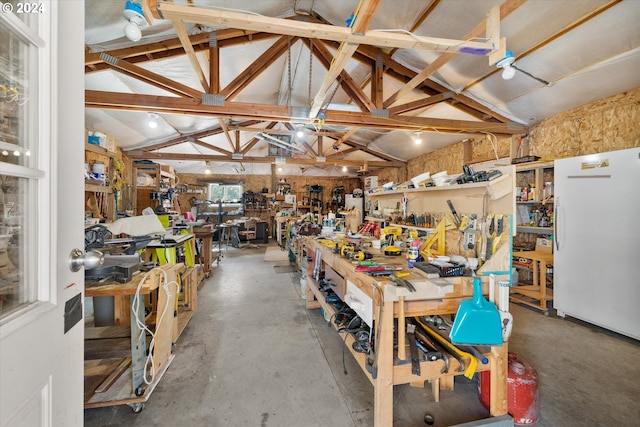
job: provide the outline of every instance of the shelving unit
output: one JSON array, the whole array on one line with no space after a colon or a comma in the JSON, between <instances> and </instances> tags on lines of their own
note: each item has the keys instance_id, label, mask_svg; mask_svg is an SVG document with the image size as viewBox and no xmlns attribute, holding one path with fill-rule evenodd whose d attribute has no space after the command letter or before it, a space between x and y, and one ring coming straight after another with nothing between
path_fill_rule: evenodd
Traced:
<instances>
[{"instance_id":1,"label":"shelving unit","mask_svg":"<svg viewBox=\"0 0 640 427\"><path fill-rule=\"evenodd\" d=\"M104 183L97 180L85 180L85 210L90 211L94 218L103 218L109 221L115 220L115 198L112 187L105 185L111 181L113 172L113 160L116 154L101 146L85 143L85 162L91 171L94 162L104 163L105 177Z\"/></svg>"},{"instance_id":2,"label":"shelving unit","mask_svg":"<svg viewBox=\"0 0 640 427\"><path fill-rule=\"evenodd\" d=\"M517 223L517 232L549 235L553 234L553 229L552 225L546 226L540 225L541 218L532 219L532 213L536 210L542 208L548 208L553 209L553 199L552 195L544 195L545 182L553 183L553 161L540 161L516 165L516 188L535 188L532 192L521 192L521 194L527 194L527 200L524 200L516 194L516 201L519 211L523 212L526 210L529 218L529 222ZM526 218L519 218L523 220Z\"/></svg>"},{"instance_id":3,"label":"shelving unit","mask_svg":"<svg viewBox=\"0 0 640 427\"><path fill-rule=\"evenodd\" d=\"M519 282L511 288L511 300L528 305L541 310L546 314L548 310L548 302L553 300L553 275L547 271L553 271L553 253L545 253L535 250L537 239L553 235L553 193L549 188L545 189L545 182L553 185L554 175L554 161L538 161L516 165L516 188L527 189L520 192L520 196L516 195L518 214L517 232L513 245L523 250L514 254L513 266L518 272ZM541 210L545 212L545 216L534 213ZM527 263L520 262L522 258L528 259ZM529 188L535 188L531 193ZM524 194L528 196L524 201Z\"/></svg>"},{"instance_id":4,"label":"shelving unit","mask_svg":"<svg viewBox=\"0 0 640 427\"><path fill-rule=\"evenodd\" d=\"M161 205L170 210L174 208L172 197L169 197L169 193L168 189L175 186L176 182L176 178L175 174L162 165L156 164L134 163L133 168L133 174L136 187L136 213L141 216L143 210L148 207L156 208L157 206Z\"/></svg>"}]
</instances>

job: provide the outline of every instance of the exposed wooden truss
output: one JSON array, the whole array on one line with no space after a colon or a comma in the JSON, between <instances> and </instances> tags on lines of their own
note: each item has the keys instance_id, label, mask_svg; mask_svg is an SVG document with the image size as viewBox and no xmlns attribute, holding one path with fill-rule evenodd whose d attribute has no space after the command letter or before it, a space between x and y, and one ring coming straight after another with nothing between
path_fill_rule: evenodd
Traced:
<instances>
[{"instance_id":1,"label":"exposed wooden truss","mask_svg":"<svg viewBox=\"0 0 640 427\"><path fill-rule=\"evenodd\" d=\"M288 163L311 164L316 161L336 160L347 166L362 165L363 161L350 161L343 158L353 151L361 151L379 159L365 161L369 167L401 166L404 162L371 149L365 145L348 139L360 128L396 129L413 131L431 129L441 132L489 132L509 135L523 133L527 130L465 96L451 93L448 89L393 61L388 49L401 48L429 49L444 52L441 57L464 48L495 50L495 43L460 41L430 38L417 39L408 35L366 30L380 0L366 0L353 28L338 27L316 22L315 18L280 19L252 16L248 19L242 14L177 5L164 1L143 2L150 12L173 21L178 35L176 39L102 53L88 52L85 57L86 72L91 73L109 67L179 96L159 96L87 91L85 101L88 108L117 109L164 113L216 116L221 127L191 135L186 135L129 152L134 158L148 158L182 160L239 161L231 158L233 153L241 153L243 162L273 162L272 158L249 156L259 139L254 137L241 146L239 131L261 123L269 122L265 129L273 129L278 122L283 122L290 132L291 109L287 106L240 103L232 100L265 70L284 55L299 38L308 46L316 59L328 70L312 104L310 117L314 118L327 101L330 87L337 83L360 109L359 113L323 110L323 123L350 127L350 131L341 133L317 132L316 141L302 143L304 155L288 159ZM220 50L227 46L276 38L272 46L222 89L219 80ZM145 70L136 63L186 54L202 87L195 89ZM425 94L424 98L399 105L401 94L396 93L392 107L385 110L386 115L376 115L371 112L392 104L382 98L383 77L394 78L405 83L404 91L419 90ZM481 121L439 119L415 116L421 111L439 102L447 102ZM368 96L362 89L362 82L356 82L343 68L351 58L369 64L372 71L371 92ZM192 158L187 154L154 152L186 141L217 151L220 155ZM228 28L189 37L184 30L184 22L218 25L223 21ZM201 137L224 133L231 149L227 150L204 142ZM488 18L471 31L496 34L496 22L489 29ZM209 69L203 71L195 54L204 50L209 61ZM206 105L202 101L204 94L217 96L224 101L217 105ZM322 137L329 137L336 140L325 153ZM515 7L524 0L508 0L505 4ZM243 120L232 128L224 120ZM344 144L350 147L336 152L332 148ZM429 12L428 8L418 20L424 20ZM337 50L335 54L330 53L329 45Z\"/></svg>"}]
</instances>

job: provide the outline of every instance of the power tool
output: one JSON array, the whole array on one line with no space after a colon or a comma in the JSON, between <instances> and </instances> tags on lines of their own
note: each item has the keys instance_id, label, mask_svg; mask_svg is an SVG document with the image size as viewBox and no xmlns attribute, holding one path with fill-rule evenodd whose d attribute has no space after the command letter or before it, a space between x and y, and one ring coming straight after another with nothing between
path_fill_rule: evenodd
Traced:
<instances>
[{"instance_id":1,"label":"power tool","mask_svg":"<svg viewBox=\"0 0 640 427\"><path fill-rule=\"evenodd\" d=\"M386 237L385 245L383 249L384 255L389 256L400 256L402 253L402 249L394 245L395 242L402 233L403 231L401 227L397 226L388 226L383 229L383 231Z\"/></svg>"}]
</instances>

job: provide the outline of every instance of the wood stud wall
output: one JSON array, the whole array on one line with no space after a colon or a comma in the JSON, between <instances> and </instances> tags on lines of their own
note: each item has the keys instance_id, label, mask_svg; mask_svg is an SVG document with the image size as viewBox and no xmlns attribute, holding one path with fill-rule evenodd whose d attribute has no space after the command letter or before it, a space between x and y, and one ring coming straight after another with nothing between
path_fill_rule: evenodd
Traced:
<instances>
[{"instance_id":1,"label":"wood stud wall","mask_svg":"<svg viewBox=\"0 0 640 427\"><path fill-rule=\"evenodd\" d=\"M529 137L529 154L549 160L636 147L640 147L640 88L552 116L531 127ZM461 142L434 152L422 155L409 161L407 167L407 174L409 178L428 171L433 174L445 170L451 175L462 174L462 165L487 161L494 159L495 155L487 137L471 142L471 150ZM394 178L397 174L396 168L387 168L370 172L369 175L377 175L379 183L400 181ZM497 137L497 151L500 158L509 156L511 139L507 137ZM471 157L465 159L465 154L471 152Z\"/></svg>"}]
</instances>

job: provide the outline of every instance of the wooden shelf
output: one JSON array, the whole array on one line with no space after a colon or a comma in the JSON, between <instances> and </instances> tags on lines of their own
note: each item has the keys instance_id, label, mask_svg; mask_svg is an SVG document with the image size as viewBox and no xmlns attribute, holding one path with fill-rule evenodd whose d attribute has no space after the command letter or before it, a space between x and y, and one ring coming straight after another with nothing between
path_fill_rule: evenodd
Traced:
<instances>
[{"instance_id":1,"label":"wooden shelf","mask_svg":"<svg viewBox=\"0 0 640 427\"><path fill-rule=\"evenodd\" d=\"M113 189L111 188L112 187L93 184L85 184L85 191L87 192L102 193L106 193L110 194L113 193Z\"/></svg>"},{"instance_id":2,"label":"wooden shelf","mask_svg":"<svg viewBox=\"0 0 640 427\"><path fill-rule=\"evenodd\" d=\"M96 145L85 143L85 151L88 151L93 153L111 158L115 158L115 153L103 147Z\"/></svg>"},{"instance_id":3,"label":"wooden shelf","mask_svg":"<svg viewBox=\"0 0 640 427\"><path fill-rule=\"evenodd\" d=\"M495 199L503 197L505 194L512 191L511 184L513 178L509 175L503 175L493 180L484 182L461 184L457 184L400 190L392 190L368 193L367 195L372 198L393 195L413 195L421 193L466 190L487 188L491 199Z\"/></svg>"}]
</instances>

